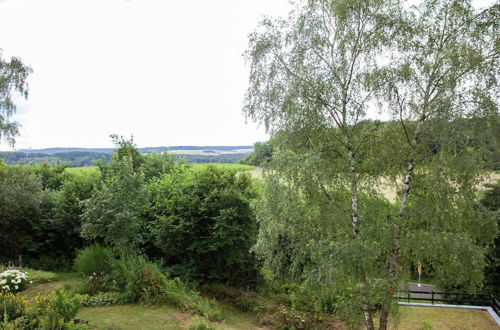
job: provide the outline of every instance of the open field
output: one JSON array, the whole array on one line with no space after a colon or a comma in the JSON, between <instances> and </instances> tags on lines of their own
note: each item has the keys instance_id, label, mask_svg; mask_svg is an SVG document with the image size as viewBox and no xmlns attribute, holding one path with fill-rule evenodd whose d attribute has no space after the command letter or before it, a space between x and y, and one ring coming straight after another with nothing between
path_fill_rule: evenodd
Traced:
<instances>
[{"instance_id":1,"label":"open field","mask_svg":"<svg viewBox=\"0 0 500 330\"><path fill-rule=\"evenodd\" d=\"M67 167L65 170L69 173L74 173L74 174L78 173L89 172L96 172L98 171L98 167L96 166L90 166L86 167Z\"/></svg>"},{"instance_id":2,"label":"open field","mask_svg":"<svg viewBox=\"0 0 500 330\"><path fill-rule=\"evenodd\" d=\"M251 171L255 169L255 167L253 166L241 164L220 163L210 163L208 164L193 164L191 165L193 169L201 169L210 166L220 169L228 170L243 171Z\"/></svg>"},{"instance_id":3,"label":"open field","mask_svg":"<svg viewBox=\"0 0 500 330\"><path fill-rule=\"evenodd\" d=\"M384 195L389 201L394 202L397 198L397 191L402 185L402 181L399 180L396 184L385 178L381 178L379 183L376 189ZM485 186L488 184L493 184L500 180L500 173L496 172L490 172L482 178L481 182L478 184L477 188L480 190L485 190Z\"/></svg>"},{"instance_id":4,"label":"open field","mask_svg":"<svg viewBox=\"0 0 500 330\"><path fill-rule=\"evenodd\" d=\"M174 155L218 155L239 154L249 154L254 150L250 149L236 149L232 150L202 149L198 149L194 150L169 150L168 153Z\"/></svg>"},{"instance_id":5,"label":"open field","mask_svg":"<svg viewBox=\"0 0 500 330\"><path fill-rule=\"evenodd\" d=\"M208 166L212 166L221 169L226 169L238 171L251 171L256 168L253 166L241 164L223 163L207 163L205 164L191 164L192 168L196 170L196 169L200 169L204 168ZM71 173L96 172L99 168L96 166L91 166L87 167L70 167L66 168L66 172Z\"/></svg>"}]
</instances>

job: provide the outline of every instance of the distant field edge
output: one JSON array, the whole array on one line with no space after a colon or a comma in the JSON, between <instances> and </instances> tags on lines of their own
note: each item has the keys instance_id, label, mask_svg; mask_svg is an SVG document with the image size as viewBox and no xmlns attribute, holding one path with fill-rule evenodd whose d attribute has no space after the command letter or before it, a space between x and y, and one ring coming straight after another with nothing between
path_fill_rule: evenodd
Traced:
<instances>
[{"instance_id":1,"label":"distant field edge","mask_svg":"<svg viewBox=\"0 0 500 330\"><path fill-rule=\"evenodd\" d=\"M408 306L434 307L441 308L453 308L470 309L487 311L489 314L494 320L499 327L500 325L500 317L495 313L491 307L485 306L462 305L437 304L423 303L402 302L398 302L399 305Z\"/></svg>"}]
</instances>

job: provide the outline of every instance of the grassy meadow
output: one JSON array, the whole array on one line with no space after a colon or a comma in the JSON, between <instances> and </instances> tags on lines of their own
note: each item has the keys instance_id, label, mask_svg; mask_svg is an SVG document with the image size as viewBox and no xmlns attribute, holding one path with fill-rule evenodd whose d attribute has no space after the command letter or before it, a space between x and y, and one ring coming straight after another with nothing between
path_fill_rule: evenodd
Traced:
<instances>
[{"instance_id":1,"label":"grassy meadow","mask_svg":"<svg viewBox=\"0 0 500 330\"><path fill-rule=\"evenodd\" d=\"M194 170L201 169L211 166L223 170L234 170L238 172L241 171L251 171L255 169L255 167L250 165L239 164L227 163L209 163L205 164L192 164L190 165ZM67 173L75 173L90 172L94 172L98 171L98 166L89 166L87 167L70 167L66 168Z\"/></svg>"}]
</instances>

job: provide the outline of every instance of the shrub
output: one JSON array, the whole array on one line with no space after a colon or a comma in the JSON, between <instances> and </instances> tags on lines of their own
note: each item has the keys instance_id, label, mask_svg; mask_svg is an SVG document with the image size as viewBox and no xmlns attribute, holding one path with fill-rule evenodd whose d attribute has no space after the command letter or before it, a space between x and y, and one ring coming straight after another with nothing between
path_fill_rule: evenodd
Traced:
<instances>
[{"instance_id":1,"label":"shrub","mask_svg":"<svg viewBox=\"0 0 500 330\"><path fill-rule=\"evenodd\" d=\"M66 329L68 323L72 323L72 321L82 306L80 297L73 295L61 290L57 290L57 291L49 295L35 297L35 304L28 311L27 316L29 328L42 329Z\"/></svg>"},{"instance_id":2,"label":"shrub","mask_svg":"<svg viewBox=\"0 0 500 330\"><path fill-rule=\"evenodd\" d=\"M112 272L111 279L116 287L122 290L121 299L122 303L127 303L142 302L149 303L172 302L167 292L171 289L177 290L163 273L159 269L157 265L148 261L142 256L129 255L115 261L112 266Z\"/></svg>"},{"instance_id":3,"label":"shrub","mask_svg":"<svg viewBox=\"0 0 500 330\"><path fill-rule=\"evenodd\" d=\"M2 291L17 292L21 291L25 289L28 283L28 278L27 273L14 269L12 270L6 270L0 273L0 290Z\"/></svg>"},{"instance_id":4,"label":"shrub","mask_svg":"<svg viewBox=\"0 0 500 330\"><path fill-rule=\"evenodd\" d=\"M74 267L76 271L82 274L89 276L100 273L109 273L110 269L111 259L111 254L110 250L104 247L97 243L94 244L83 249L78 251L74 264Z\"/></svg>"},{"instance_id":5,"label":"shrub","mask_svg":"<svg viewBox=\"0 0 500 330\"><path fill-rule=\"evenodd\" d=\"M8 292L0 292L0 321L2 322L16 319L24 314L28 306L29 302L26 297L18 295Z\"/></svg>"},{"instance_id":6,"label":"shrub","mask_svg":"<svg viewBox=\"0 0 500 330\"><path fill-rule=\"evenodd\" d=\"M193 303L189 306L194 310L200 313L210 321L214 321L218 322L224 320L224 314L221 308L220 308L215 300L205 297L195 294L197 295L193 295Z\"/></svg>"},{"instance_id":7,"label":"shrub","mask_svg":"<svg viewBox=\"0 0 500 330\"><path fill-rule=\"evenodd\" d=\"M94 295L99 292L104 292L108 291L111 287L109 281L109 276L103 272L99 273L94 273L88 276L84 275L82 280L79 283L76 289L76 293Z\"/></svg>"},{"instance_id":8,"label":"shrub","mask_svg":"<svg viewBox=\"0 0 500 330\"><path fill-rule=\"evenodd\" d=\"M8 329L33 329L56 330L74 330L87 329L88 327L84 325L76 325L73 321L81 306L80 298L63 291L59 290L49 295L35 297L34 302L29 302L25 297L8 293L0 293L0 306L3 306L3 310L0 314L1 328Z\"/></svg>"},{"instance_id":9,"label":"shrub","mask_svg":"<svg viewBox=\"0 0 500 330\"><path fill-rule=\"evenodd\" d=\"M257 230L257 224L251 208L250 203L255 194L250 177L244 174L238 175L232 171L219 170L214 167L208 167L199 171L189 172L178 171L165 175L161 180L152 182L149 186L152 206L150 232L151 241L160 252L170 273L187 279L206 283L227 282L240 285L254 282L258 275L258 270L254 256L249 251L255 241Z\"/></svg>"},{"instance_id":10,"label":"shrub","mask_svg":"<svg viewBox=\"0 0 500 330\"><path fill-rule=\"evenodd\" d=\"M82 304L83 306L88 307L99 306L112 305L118 303L120 294L119 292L101 292L97 294L92 296L87 295L83 295L81 296Z\"/></svg>"}]
</instances>

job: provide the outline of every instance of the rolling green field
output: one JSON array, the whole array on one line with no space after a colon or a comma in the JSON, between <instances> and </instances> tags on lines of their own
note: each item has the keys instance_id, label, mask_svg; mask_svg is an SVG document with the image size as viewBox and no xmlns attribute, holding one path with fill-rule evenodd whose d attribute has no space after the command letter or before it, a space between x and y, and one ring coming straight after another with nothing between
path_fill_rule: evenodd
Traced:
<instances>
[{"instance_id":1,"label":"rolling green field","mask_svg":"<svg viewBox=\"0 0 500 330\"><path fill-rule=\"evenodd\" d=\"M240 164L222 163L208 163L206 164L192 164L190 165L194 170L201 169L211 166L215 167L219 169L225 169L238 171L250 171L256 168L253 166ZM88 167L69 167L65 169L69 173L75 173L94 172L98 171L98 166L92 166Z\"/></svg>"},{"instance_id":2,"label":"rolling green field","mask_svg":"<svg viewBox=\"0 0 500 330\"><path fill-rule=\"evenodd\" d=\"M65 169L68 173L72 173L74 174L90 172L96 172L98 171L98 167L96 166L90 166L88 167L69 167Z\"/></svg>"},{"instance_id":3,"label":"rolling green field","mask_svg":"<svg viewBox=\"0 0 500 330\"><path fill-rule=\"evenodd\" d=\"M219 169L225 169L239 171L249 171L254 169L255 167L253 166L241 164L220 163L213 163L209 164L193 164L191 165L193 169L200 169L205 168L209 166L211 166L215 167Z\"/></svg>"}]
</instances>

